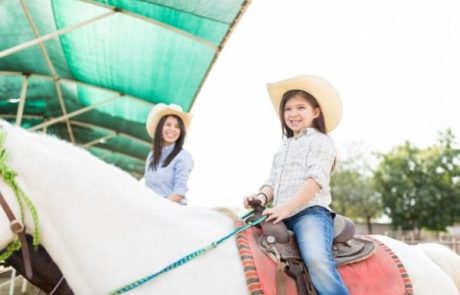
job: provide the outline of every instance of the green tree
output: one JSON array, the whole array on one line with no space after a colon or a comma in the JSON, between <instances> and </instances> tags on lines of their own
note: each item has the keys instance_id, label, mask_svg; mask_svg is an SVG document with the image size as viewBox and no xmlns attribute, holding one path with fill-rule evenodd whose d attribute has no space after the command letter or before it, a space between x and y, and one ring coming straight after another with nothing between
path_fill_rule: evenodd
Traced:
<instances>
[{"instance_id":1,"label":"green tree","mask_svg":"<svg viewBox=\"0 0 460 295\"><path fill-rule=\"evenodd\" d=\"M450 129L440 135L438 143L425 149L418 149L408 142L394 149L388 153L380 155L381 160L374 175L375 187L381 194L385 213L391 218L393 228L400 228L404 230L414 230L418 235L422 228L445 231L446 227L459 221L460 203L460 150L454 148L454 136Z\"/></svg>"},{"instance_id":2,"label":"green tree","mask_svg":"<svg viewBox=\"0 0 460 295\"><path fill-rule=\"evenodd\" d=\"M333 208L338 213L367 223L368 233L372 233L372 219L380 216L383 211L379 194L375 191L373 183L372 171L367 161L364 157L362 151L355 151L348 158L338 165L337 169L332 173L331 180L331 191L333 198Z\"/></svg>"}]
</instances>

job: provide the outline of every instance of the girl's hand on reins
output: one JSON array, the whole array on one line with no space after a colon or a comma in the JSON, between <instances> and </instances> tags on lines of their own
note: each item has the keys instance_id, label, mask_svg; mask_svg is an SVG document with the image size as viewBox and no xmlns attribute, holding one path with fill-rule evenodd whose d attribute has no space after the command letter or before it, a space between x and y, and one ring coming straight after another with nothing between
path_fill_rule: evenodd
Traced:
<instances>
[{"instance_id":1,"label":"girl's hand on reins","mask_svg":"<svg viewBox=\"0 0 460 295\"><path fill-rule=\"evenodd\" d=\"M265 220L268 222L278 223L289 216L291 214L291 210L288 204L279 204L271 208L266 208L263 213L264 215L268 215L268 218Z\"/></svg>"}]
</instances>

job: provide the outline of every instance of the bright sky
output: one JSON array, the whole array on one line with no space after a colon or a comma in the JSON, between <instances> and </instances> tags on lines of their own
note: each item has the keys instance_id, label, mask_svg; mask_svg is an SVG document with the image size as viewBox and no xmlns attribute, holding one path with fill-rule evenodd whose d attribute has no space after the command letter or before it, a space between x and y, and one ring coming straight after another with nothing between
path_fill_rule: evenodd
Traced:
<instances>
[{"instance_id":1,"label":"bright sky","mask_svg":"<svg viewBox=\"0 0 460 295\"><path fill-rule=\"evenodd\" d=\"M436 142L438 132L452 127L458 143L460 139L460 3L456 0L382 0L334 0L316 1L294 0L253 0L222 51L192 109L194 116L185 147L193 154L195 165L189 184L190 205L207 206L240 206L244 195L256 191L268 176L272 157L281 142L281 128L266 91L266 83L280 80L301 74L314 74L324 77L334 85L341 96L344 107L342 122L331 134L342 157L356 145L365 151L386 151L408 140L421 148Z\"/></svg>"}]
</instances>

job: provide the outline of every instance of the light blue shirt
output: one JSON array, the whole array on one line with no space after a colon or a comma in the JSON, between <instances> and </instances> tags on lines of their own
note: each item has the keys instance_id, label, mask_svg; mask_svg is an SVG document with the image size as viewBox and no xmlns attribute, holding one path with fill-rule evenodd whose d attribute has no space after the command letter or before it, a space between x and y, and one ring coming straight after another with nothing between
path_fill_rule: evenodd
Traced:
<instances>
[{"instance_id":1,"label":"light blue shirt","mask_svg":"<svg viewBox=\"0 0 460 295\"><path fill-rule=\"evenodd\" d=\"M161 196L166 197L173 193L178 194L185 197L182 203L187 203L185 196L188 189L187 183L191 172L194 166L193 160L189 152L184 149L182 149L170 163L167 167L162 167L167 156L172 152L174 145L173 144L163 147L159 163L155 171L149 167L152 156L152 151L148 154L145 165L145 172L144 176L145 180L145 185Z\"/></svg>"}]
</instances>

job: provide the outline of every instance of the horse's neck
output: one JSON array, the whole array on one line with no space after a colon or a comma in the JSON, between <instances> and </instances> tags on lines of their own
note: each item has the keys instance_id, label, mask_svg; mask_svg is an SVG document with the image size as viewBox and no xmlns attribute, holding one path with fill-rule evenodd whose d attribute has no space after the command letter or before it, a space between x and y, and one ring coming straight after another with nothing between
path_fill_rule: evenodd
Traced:
<instances>
[{"instance_id":1,"label":"horse's neck","mask_svg":"<svg viewBox=\"0 0 460 295\"><path fill-rule=\"evenodd\" d=\"M116 181L104 184L87 182L84 188L69 180L67 190L54 191L44 194L45 198L44 202L37 203L38 210L43 218L42 224L44 237L43 244L53 255L59 255L58 260L72 260L72 264L63 263L76 271L81 272L84 267L95 268L102 264L104 269L100 269L101 275L105 273L105 268L112 268L125 267L137 259L143 260L149 257L158 265L166 265L183 254L206 245L195 241L211 242L211 236L199 230L210 224L219 232L223 234L229 225L224 218L208 210L202 210L182 207L153 195L139 183L129 184L129 180L123 183ZM126 186L131 187L126 191Z\"/></svg>"},{"instance_id":2,"label":"horse's neck","mask_svg":"<svg viewBox=\"0 0 460 295\"><path fill-rule=\"evenodd\" d=\"M11 139L8 148L12 152L8 163L19 173L18 182L35 204L40 220L43 245L61 269L69 284L78 293L85 294L107 292L126 283L131 282L159 270L185 255L203 247L227 234L232 229L232 221L221 214L208 209L190 208L180 206L156 196L136 180L120 170L106 164L83 151L66 146L54 139L42 139L43 136L24 134L31 139L22 141L21 135ZM222 265L236 269L239 262L236 255L234 260L222 259ZM221 251L230 251L232 257L237 254L235 245L227 244ZM216 270L218 266L213 265L208 271ZM29 217L28 228L33 227ZM189 267L197 267L196 263Z\"/></svg>"},{"instance_id":3,"label":"horse's neck","mask_svg":"<svg viewBox=\"0 0 460 295\"><path fill-rule=\"evenodd\" d=\"M37 201L37 209L42 219L43 244L60 267L72 286L89 286L96 279L107 278L107 286L115 287L120 286L120 282L126 283L150 274L159 267L163 267L186 255L207 245L228 233L231 229L231 223L229 219L209 210L181 207L173 203L145 193L145 189L138 183L129 195L110 193L96 193L92 196L78 190L72 193L63 191L52 198L49 194L44 205ZM107 271L114 272L118 269L128 269L132 269L131 273L119 273L120 277L113 275L107 276Z\"/></svg>"}]
</instances>

